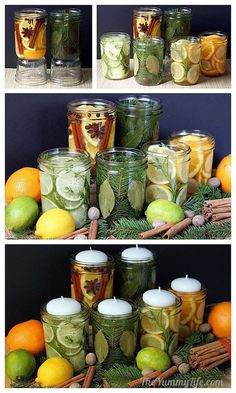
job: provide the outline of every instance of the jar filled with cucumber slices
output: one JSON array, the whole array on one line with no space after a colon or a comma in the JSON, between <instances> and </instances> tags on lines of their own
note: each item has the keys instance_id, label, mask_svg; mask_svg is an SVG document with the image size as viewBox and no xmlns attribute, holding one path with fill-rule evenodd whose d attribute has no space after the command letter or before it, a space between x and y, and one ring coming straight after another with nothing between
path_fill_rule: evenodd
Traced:
<instances>
[{"instance_id":1,"label":"jar filled with cucumber slices","mask_svg":"<svg viewBox=\"0 0 236 393\"><path fill-rule=\"evenodd\" d=\"M94 344L94 350L99 364L101 364L103 368L107 369L111 368L114 364L124 364L129 365L133 363L135 359L137 344L139 313L137 305L130 300L124 299L117 299L118 301L123 300L130 305L130 312L125 314L116 315L115 304L109 313L110 315L99 312L99 305L92 310L92 320ZM110 299L112 303L116 302L116 299ZM114 315L111 314L113 310Z\"/></svg>"},{"instance_id":2,"label":"jar filled with cucumber slices","mask_svg":"<svg viewBox=\"0 0 236 393\"><path fill-rule=\"evenodd\" d=\"M138 38L142 38L146 36L160 37L161 33L162 14L162 10L159 8L155 8L144 7L140 8L134 9L133 14L133 35L134 39Z\"/></svg>"},{"instance_id":3,"label":"jar filled with cucumber slices","mask_svg":"<svg viewBox=\"0 0 236 393\"><path fill-rule=\"evenodd\" d=\"M162 38L154 37L146 37L141 39L135 39L133 43L133 47L134 55L133 59L134 63L134 75L136 82L142 85L152 86L161 83L163 70L164 45L164 41Z\"/></svg>"},{"instance_id":4,"label":"jar filled with cucumber slices","mask_svg":"<svg viewBox=\"0 0 236 393\"><path fill-rule=\"evenodd\" d=\"M60 208L68 211L73 216L77 228L83 227L87 219L87 212L89 204L90 190L90 170L91 164L89 154L80 150L70 150L67 148L55 148L55 149L44 151L39 155L38 160L40 175L41 199L43 212L55 208Z\"/></svg>"},{"instance_id":5,"label":"jar filled with cucumber slices","mask_svg":"<svg viewBox=\"0 0 236 393\"><path fill-rule=\"evenodd\" d=\"M136 149L114 148L98 152L96 158L96 182L99 208L103 218L107 220L109 225L120 218L124 217L131 218L137 218L141 217L144 209L145 193L147 158L144 152Z\"/></svg>"},{"instance_id":6,"label":"jar filled with cucumber slices","mask_svg":"<svg viewBox=\"0 0 236 393\"><path fill-rule=\"evenodd\" d=\"M120 97L117 102L117 142L118 146L133 148L140 148L145 143L150 142L153 140L158 140L159 136L160 123L160 119L163 112L163 106L160 99L144 95L131 95Z\"/></svg>"},{"instance_id":7,"label":"jar filled with cucumber slices","mask_svg":"<svg viewBox=\"0 0 236 393\"><path fill-rule=\"evenodd\" d=\"M171 61L171 73L173 81L178 84L183 85L193 85L198 83L200 74L200 60L201 52L200 39L196 37L192 36L181 38L176 38L171 41L170 51Z\"/></svg>"},{"instance_id":8,"label":"jar filled with cucumber slices","mask_svg":"<svg viewBox=\"0 0 236 393\"><path fill-rule=\"evenodd\" d=\"M169 50L170 46L170 44L173 38L178 37L189 36L190 34L191 27L192 21L192 11L190 8L182 7L180 8L172 8L165 10L164 14L165 26L165 41L167 50Z\"/></svg>"},{"instance_id":9,"label":"jar filled with cucumber slices","mask_svg":"<svg viewBox=\"0 0 236 393\"><path fill-rule=\"evenodd\" d=\"M100 39L100 45L102 64L103 76L108 79L118 80L127 78L129 75L130 65L129 67L130 59L130 38L129 34L121 32L112 32L103 34Z\"/></svg>"},{"instance_id":10,"label":"jar filled with cucumber slices","mask_svg":"<svg viewBox=\"0 0 236 393\"><path fill-rule=\"evenodd\" d=\"M85 366L85 358L88 351L89 318L89 313L88 309L85 305L81 304L81 311L72 315L52 315L47 310L47 305L44 305L41 310L41 319L43 325L47 358L58 356L66 359L73 365L74 372L79 373Z\"/></svg>"},{"instance_id":11,"label":"jar filled with cucumber slices","mask_svg":"<svg viewBox=\"0 0 236 393\"><path fill-rule=\"evenodd\" d=\"M188 179L190 156L190 149L188 145L184 143L177 143L171 144L166 141L160 141L145 144L143 147L143 151L147 153L148 159L147 177L146 198L146 203L148 204L155 200L162 199L174 202L181 205L186 201L187 195Z\"/></svg>"}]
</instances>

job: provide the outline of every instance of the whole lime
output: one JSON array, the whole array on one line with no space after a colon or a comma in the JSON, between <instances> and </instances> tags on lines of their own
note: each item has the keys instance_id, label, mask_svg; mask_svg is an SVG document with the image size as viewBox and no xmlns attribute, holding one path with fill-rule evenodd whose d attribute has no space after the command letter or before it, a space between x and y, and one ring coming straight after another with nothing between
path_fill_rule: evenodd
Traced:
<instances>
[{"instance_id":1,"label":"whole lime","mask_svg":"<svg viewBox=\"0 0 236 393\"><path fill-rule=\"evenodd\" d=\"M185 215L183 210L180 206L173 202L159 199L154 201L150 203L145 213L148 222L152 225L155 220L162 220L166 222L167 223L172 223L174 224L179 222L184 219Z\"/></svg>"},{"instance_id":2,"label":"whole lime","mask_svg":"<svg viewBox=\"0 0 236 393\"><path fill-rule=\"evenodd\" d=\"M15 198L12 202L9 203L5 210L5 222L8 229L17 232L23 231L29 229L33 227L36 221L39 214L39 208L37 203L32 197L28 196L20 196Z\"/></svg>"},{"instance_id":3,"label":"whole lime","mask_svg":"<svg viewBox=\"0 0 236 393\"><path fill-rule=\"evenodd\" d=\"M6 357L5 366L6 374L11 380L15 381L21 379L27 379L31 377L34 372L36 368L36 362L34 356L29 352L25 350L21 349L17 349L17 350L10 352Z\"/></svg>"},{"instance_id":4,"label":"whole lime","mask_svg":"<svg viewBox=\"0 0 236 393\"><path fill-rule=\"evenodd\" d=\"M151 369L163 372L164 371L170 367L171 363L170 359L167 353L157 348L153 347L145 347L139 351L136 357L136 361L137 367L141 370L143 370L147 368L151 368Z\"/></svg>"}]
</instances>

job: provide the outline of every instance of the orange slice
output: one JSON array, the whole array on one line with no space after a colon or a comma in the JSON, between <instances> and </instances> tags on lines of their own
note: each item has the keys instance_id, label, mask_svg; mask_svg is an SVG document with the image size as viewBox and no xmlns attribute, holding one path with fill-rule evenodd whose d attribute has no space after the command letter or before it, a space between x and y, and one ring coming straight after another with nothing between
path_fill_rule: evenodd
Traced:
<instances>
[{"instance_id":1,"label":"orange slice","mask_svg":"<svg viewBox=\"0 0 236 393\"><path fill-rule=\"evenodd\" d=\"M201 53L201 58L205 60L209 60L214 53L215 51L215 47L213 43L211 42L205 43L207 42L203 42L202 44Z\"/></svg>"},{"instance_id":2,"label":"orange slice","mask_svg":"<svg viewBox=\"0 0 236 393\"><path fill-rule=\"evenodd\" d=\"M180 323L183 325L187 324L192 318L195 313L196 309L196 303L192 302L184 302L182 306L181 316L180 319Z\"/></svg>"},{"instance_id":3,"label":"orange slice","mask_svg":"<svg viewBox=\"0 0 236 393\"><path fill-rule=\"evenodd\" d=\"M222 45L218 47L215 52L215 55L218 61L222 61L222 60L224 61L226 57L226 46L224 45Z\"/></svg>"},{"instance_id":4,"label":"orange slice","mask_svg":"<svg viewBox=\"0 0 236 393\"><path fill-rule=\"evenodd\" d=\"M207 72L207 73L211 71L212 69L212 65L210 61L206 60L201 60L200 65L202 72Z\"/></svg>"},{"instance_id":5,"label":"orange slice","mask_svg":"<svg viewBox=\"0 0 236 393\"><path fill-rule=\"evenodd\" d=\"M200 152L195 152L190 155L191 161L190 159L189 172L189 178L192 178L196 176L200 170L202 166L204 160L204 156L202 152L198 151Z\"/></svg>"}]
</instances>

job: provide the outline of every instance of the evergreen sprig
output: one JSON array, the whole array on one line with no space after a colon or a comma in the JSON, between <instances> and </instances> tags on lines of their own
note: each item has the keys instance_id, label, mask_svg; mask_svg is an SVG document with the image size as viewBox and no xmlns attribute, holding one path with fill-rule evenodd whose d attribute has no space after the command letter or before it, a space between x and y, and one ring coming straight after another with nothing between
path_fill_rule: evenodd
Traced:
<instances>
[{"instance_id":1,"label":"evergreen sprig","mask_svg":"<svg viewBox=\"0 0 236 393\"><path fill-rule=\"evenodd\" d=\"M118 364L115 364L113 367L108 370L103 371L102 376L102 377L106 379L109 384L111 388L127 388L127 384L131 381L137 379L141 377L141 374L137 367Z\"/></svg>"},{"instance_id":2,"label":"evergreen sprig","mask_svg":"<svg viewBox=\"0 0 236 393\"><path fill-rule=\"evenodd\" d=\"M206 200L219 199L229 197L232 195L228 193L224 193L217 187L213 187L208 184L204 184L196 190L194 196L190 197L183 206L184 211L185 210L190 210L194 212L194 214L200 214L202 211L203 205Z\"/></svg>"},{"instance_id":3,"label":"evergreen sprig","mask_svg":"<svg viewBox=\"0 0 236 393\"><path fill-rule=\"evenodd\" d=\"M209 383L211 382L210 388L211 387L223 387L223 379L225 376L225 371L218 368L215 368L210 370L204 370L200 369L192 370L186 374L182 374L178 373L173 376L167 380L163 381L161 385L162 388L198 388L209 387ZM220 385L222 386L218 386L218 382ZM215 386L214 385L215 382Z\"/></svg>"},{"instance_id":4,"label":"evergreen sprig","mask_svg":"<svg viewBox=\"0 0 236 393\"><path fill-rule=\"evenodd\" d=\"M190 356L190 351L192 348L193 347L206 344L210 341L207 335L202 333L199 331L195 332L190 336L190 337L186 339L184 344L179 347L174 354L179 356L182 358L183 362L188 362L189 354Z\"/></svg>"}]
</instances>

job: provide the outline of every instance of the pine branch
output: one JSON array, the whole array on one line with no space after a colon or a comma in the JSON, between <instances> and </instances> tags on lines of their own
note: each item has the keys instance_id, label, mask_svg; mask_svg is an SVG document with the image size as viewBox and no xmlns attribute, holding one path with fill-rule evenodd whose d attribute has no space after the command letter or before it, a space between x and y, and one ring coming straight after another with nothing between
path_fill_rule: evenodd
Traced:
<instances>
[{"instance_id":1,"label":"pine branch","mask_svg":"<svg viewBox=\"0 0 236 393\"><path fill-rule=\"evenodd\" d=\"M127 388L127 384L132 380L133 380L137 379L141 377L141 373L140 372L136 367L132 366L128 366L119 364L115 364L113 367L108 370L106 370L102 373L102 377L106 379L108 382L111 388Z\"/></svg>"},{"instance_id":2,"label":"pine branch","mask_svg":"<svg viewBox=\"0 0 236 393\"><path fill-rule=\"evenodd\" d=\"M186 228L182 233L172 238L177 240L182 239L191 239L189 240L196 239L225 239L230 237L231 235L231 223L215 224L217 223L208 223L200 227L188 226L190 227Z\"/></svg>"},{"instance_id":3,"label":"pine branch","mask_svg":"<svg viewBox=\"0 0 236 393\"><path fill-rule=\"evenodd\" d=\"M203 206L205 200L217 199L226 198L231 196L231 194L227 193L223 193L220 189L220 188L209 186L211 185L205 184L198 188L195 193L194 196L190 197L183 206L184 211L185 210L191 210L196 214L200 214L202 210Z\"/></svg>"},{"instance_id":4,"label":"pine branch","mask_svg":"<svg viewBox=\"0 0 236 393\"><path fill-rule=\"evenodd\" d=\"M200 369L192 370L187 374L183 374L177 373L171 378L170 378L162 383L161 387L164 388L201 388L209 386L209 382L215 382L217 387L223 387L223 379L225 375L225 371L218 368L215 368L211 370L204 370ZM218 386L219 381L221 386Z\"/></svg>"},{"instance_id":5,"label":"pine branch","mask_svg":"<svg viewBox=\"0 0 236 393\"><path fill-rule=\"evenodd\" d=\"M189 354L190 356L190 351L192 348L192 347L206 344L210 341L207 336L207 335L197 331L198 332L194 332L190 337L186 339L184 344L179 347L174 354L180 356L184 362L188 362Z\"/></svg>"}]
</instances>

